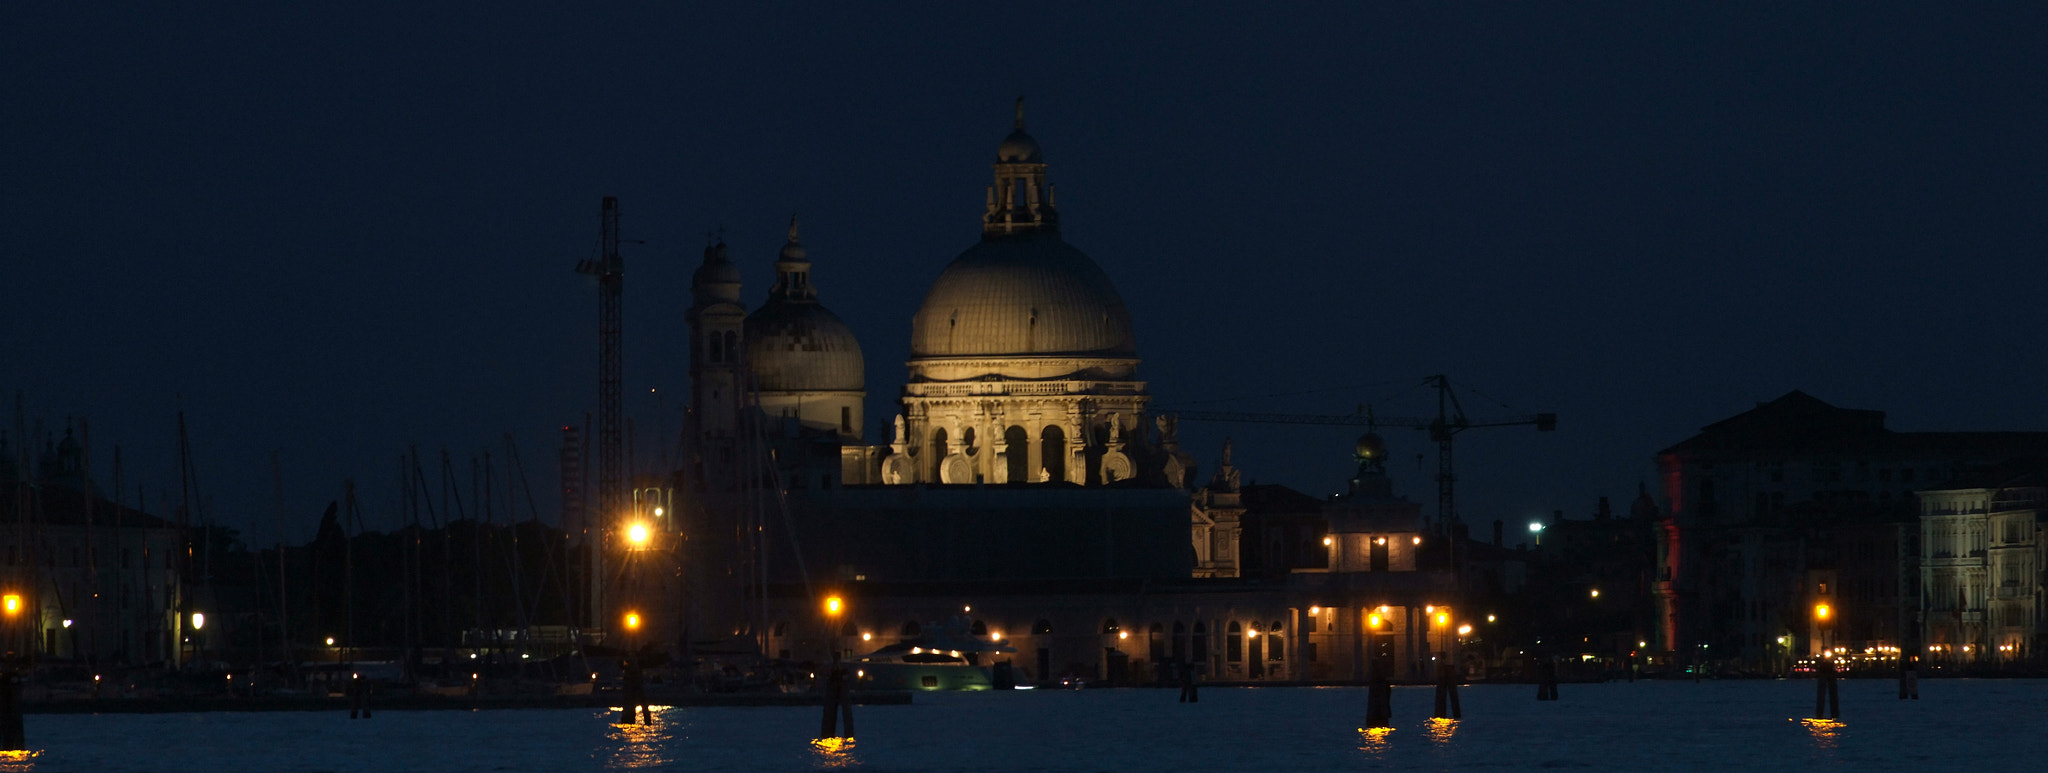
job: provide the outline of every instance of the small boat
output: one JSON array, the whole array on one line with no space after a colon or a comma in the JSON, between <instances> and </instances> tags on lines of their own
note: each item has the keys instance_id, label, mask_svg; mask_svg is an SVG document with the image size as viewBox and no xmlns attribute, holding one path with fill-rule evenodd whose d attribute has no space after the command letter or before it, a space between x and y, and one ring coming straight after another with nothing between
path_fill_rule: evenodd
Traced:
<instances>
[{"instance_id":1,"label":"small boat","mask_svg":"<svg viewBox=\"0 0 2048 773\"><path fill-rule=\"evenodd\" d=\"M999 642L943 636L923 636L886 646L855 658L849 664L855 672L856 685L861 689L874 690L955 691L980 691L996 689L1000 680L1006 689L1014 679L997 680L994 669L1008 670L1009 663L992 663L992 656L1017 653L1015 648Z\"/></svg>"}]
</instances>

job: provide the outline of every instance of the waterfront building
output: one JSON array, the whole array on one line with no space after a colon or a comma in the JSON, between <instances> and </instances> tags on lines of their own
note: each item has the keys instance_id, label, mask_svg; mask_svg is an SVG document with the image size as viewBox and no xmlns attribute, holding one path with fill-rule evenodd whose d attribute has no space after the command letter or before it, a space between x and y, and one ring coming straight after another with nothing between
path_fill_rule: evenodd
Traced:
<instances>
[{"instance_id":1,"label":"waterfront building","mask_svg":"<svg viewBox=\"0 0 2048 773\"><path fill-rule=\"evenodd\" d=\"M2037 459L2011 463L1952 480L1948 486L1920 491L1920 633L1928 658L1938 662L2004 663L2037 657L2041 651L2048 587L2044 587L2043 571L2048 565L2048 541L2041 532L2048 521L2048 462Z\"/></svg>"},{"instance_id":2,"label":"waterfront building","mask_svg":"<svg viewBox=\"0 0 2048 773\"><path fill-rule=\"evenodd\" d=\"M2048 432L1900 432L1886 428L1884 412L1838 408L1797 390L1713 425L1656 455L1666 509L1657 525L1656 646L1695 658L1764 669L1789 657L1804 657L1830 647L1868 648L1900 646L1918 632L1920 508L1914 492L1941 486L1960 474L2020 455L2048 450ZM1815 604L1829 602L1829 620L1816 620Z\"/></svg>"},{"instance_id":3,"label":"waterfront building","mask_svg":"<svg viewBox=\"0 0 2048 773\"><path fill-rule=\"evenodd\" d=\"M21 610L4 610L8 648L48 660L105 665L176 665L193 654L189 630L179 616L184 588L178 563L183 543L174 524L130 506L107 499L85 476L82 447L68 430L61 440L48 444L33 464L0 439L0 478L9 490L0 499L0 553L4 553L4 594L20 597Z\"/></svg>"}]
</instances>

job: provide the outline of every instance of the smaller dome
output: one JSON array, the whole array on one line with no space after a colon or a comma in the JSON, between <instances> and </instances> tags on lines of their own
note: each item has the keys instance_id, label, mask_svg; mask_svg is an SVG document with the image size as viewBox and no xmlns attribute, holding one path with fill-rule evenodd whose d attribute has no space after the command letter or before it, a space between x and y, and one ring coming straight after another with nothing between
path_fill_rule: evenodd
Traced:
<instances>
[{"instance_id":1,"label":"smaller dome","mask_svg":"<svg viewBox=\"0 0 2048 773\"><path fill-rule=\"evenodd\" d=\"M1043 163L1040 145L1019 125L1003 142L998 149L998 163Z\"/></svg>"},{"instance_id":2,"label":"smaller dome","mask_svg":"<svg viewBox=\"0 0 2048 773\"><path fill-rule=\"evenodd\" d=\"M730 261L728 250L725 244L721 242L706 248L704 262L693 274L692 284L699 287L717 284L739 284L741 280L740 270Z\"/></svg>"},{"instance_id":3,"label":"smaller dome","mask_svg":"<svg viewBox=\"0 0 2048 773\"><path fill-rule=\"evenodd\" d=\"M864 360L858 340L848 325L830 311L813 302L772 301L747 316L744 327L746 366L756 379L756 388L764 392L864 391Z\"/></svg>"},{"instance_id":4,"label":"smaller dome","mask_svg":"<svg viewBox=\"0 0 2048 773\"><path fill-rule=\"evenodd\" d=\"M1355 456L1361 462L1365 461L1383 459L1386 449L1384 440L1375 433L1369 432L1358 438L1355 448Z\"/></svg>"}]
</instances>

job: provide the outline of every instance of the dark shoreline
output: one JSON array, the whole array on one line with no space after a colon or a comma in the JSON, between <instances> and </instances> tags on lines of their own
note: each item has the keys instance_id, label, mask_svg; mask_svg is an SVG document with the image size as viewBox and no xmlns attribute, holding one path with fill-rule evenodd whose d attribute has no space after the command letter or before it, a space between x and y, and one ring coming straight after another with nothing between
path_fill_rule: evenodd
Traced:
<instances>
[{"instance_id":1,"label":"dark shoreline","mask_svg":"<svg viewBox=\"0 0 2048 773\"><path fill-rule=\"evenodd\" d=\"M349 701L344 698L210 696L169 698L113 698L31 701L24 702L24 714L123 714L146 713L331 711L341 715L349 711ZM529 709L616 709L620 704L613 696L457 697L396 695L371 698L370 707L373 711L492 710ZM651 703L662 706L725 707L781 707L822 705L818 695L811 693L707 693L648 696ZM851 697L859 705L909 705L912 701L909 692L856 692Z\"/></svg>"}]
</instances>

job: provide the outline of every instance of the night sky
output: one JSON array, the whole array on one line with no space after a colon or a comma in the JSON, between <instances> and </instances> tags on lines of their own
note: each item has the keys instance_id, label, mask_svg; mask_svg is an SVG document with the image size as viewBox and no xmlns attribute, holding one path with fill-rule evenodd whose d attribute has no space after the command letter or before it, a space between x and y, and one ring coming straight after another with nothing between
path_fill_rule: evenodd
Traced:
<instances>
[{"instance_id":1,"label":"night sky","mask_svg":"<svg viewBox=\"0 0 2048 773\"><path fill-rule=\"evenodd\" d=\"M681 426L689 280L710 232L722 228L758 307L790 214L800 214L822 301L860 334L868 362L870 441L894 413L912 317L933 277L976 239L990 163L1020 94L1059 191L1064 234L1114 278L1131 312L1156 406L1417 416L1435 411L1422 377L1449 374L1473 417L1556 411L1560 430L1475 429L1460 438L1461 512L1476 524L1562 509L1583 518L1603 494L1624 509L1657 452L1715 421L1797 388L1840 406L1886 410L1894 430L2048 430L2041 294L2048 271L2048 12L2040 5L1433 3L1369 8L1110 4L734 4L736 9L350 3L10 3L0 10L0 322L0 388L25 394L29 424L91 419L95 475L106 485L116 442L134 480L162 492L177 484L176 413L186 410L207 511L261 545L274 540L270 453L281 455L290 541L309 539L321 508L354 476L372 529L396 526L398 459L410 444L467 461L515 437L545 518L555 518L557 429L595 410L595 284L570 269L595 253L600 197L621 197L627 280L626 381L640 467L653 469ZM1181 434L1208 473L1229 434L1245 477L1327 495L1344 485L1355 429L1187 423ZM1433 448L1414 430L1387 430L1397 491L1432 502Z\"/></svg>"}]
</instances>

